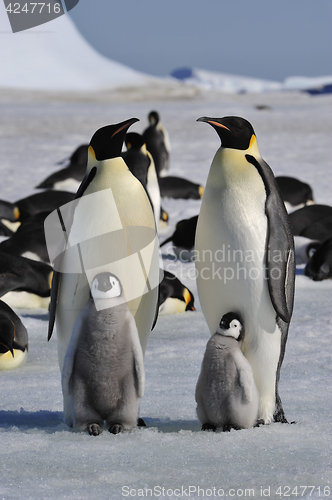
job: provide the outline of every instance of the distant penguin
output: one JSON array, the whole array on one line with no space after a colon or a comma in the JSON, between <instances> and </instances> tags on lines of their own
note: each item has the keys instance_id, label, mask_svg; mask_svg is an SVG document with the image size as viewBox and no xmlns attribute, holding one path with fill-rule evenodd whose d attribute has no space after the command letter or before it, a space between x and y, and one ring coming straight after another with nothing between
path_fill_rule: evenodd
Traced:
<instances>
[{"instance_id":1,"label":"distant penguin","mask_svg":"<svg viewBox=\"0 0 332 500\"><path fill-rule=\"evenodd\" d=\"M314 199L312 189L310 185L298 179L293 177L283 176L278 176L274 179L276 179L278 185L287 210L289 212L293 211L307 205L310 205L314 203Z\"/></svg>"},{"instance_id":2,"label":"distant penguin","mask_svg":"<svg viewBox=\"0 0 332 500\"><path fill-rule=\"evenodd\" d=\"M4 253L0 253L0 294L1 300L7 303L10 307L17 308L48 308L50 300L50 294L53 271L51 266L45 263L36 261L19 256Z\"/></svg>"},{"instance_id":3,"label":"distant penguin","mask_svg":"<svg viewBox=\"0 0 332 500\"><path fill-rule=\"evenodd\" d=\"M173 274L165 270L164 271L164 275L160 284L159 303L159 315L164 315L180 313L187 311L195 311L194 302L194 297L191 291L181 283L181 281Z\"/></svg>"},{"instance_id":4,"label":"distant penguin","mask_svg":"<svg viewBox=\"0 0 332 500\"><path fill-rule=\"evenodd\" d=\"M15 313L7 304L0 300L0 371L14 369L23 366L27 360L28 348L28 333L20 318Z\"/></svg>"},{"instance_id":5,"label":"distant penguin","mask_svg":"<svg viewBox=\"0 0 332 500\"><path fill-rule=\"evenodd\" d=\"M171 236L161 243L161 248L165 245L171 241L173 245L172 247L175 254L179 259L185 262L189 262L194 260L195 254L194 248L195 240L195 236L197 224L198 216L194 216L194 217L187 219L182 220L177 223L176 228L174 232Z\"/></svg>"},{"instance_id":6,"label":"distant penguin","mask_svg":"<svg viewBox=\"0 0 332 500\"><path fill-rule=\"evenodd\" d=\"M18 222L20 214L18 207L13 203L4 200L0 200L0 236L11 236L16 230L20 223Z\"/></svg>"},{"instance_id":7,"label":"distant penguin","mask_svg":"<svg viewBox=\"0 0 332 500\"><path fill-rule=\"evenodd\" d=\"M295 274L294 241L287 213L272 171L260 155L254 130L248 121L239 117L209 118L204 117L197 120L208 123L215 129L221 140L221 146L214 157L207 180L196 230L195 259L197 274L197 289L202 310L212 335L216 331L221 317L228 312L236 310L243 319L246 330L242 351L251 365L260 398L260 403L258 419L267 424L273 420L287 423L278 391L278 382L286 345L288 330L293 308Z\"/></svg>"},{"instance_id":8,"label":"distant penguin","mask_svg":"<svg viewBox=\"0 0 332 500\"><path fill-rule=\"evenodd\" d=\"M59 254L59 261L52 257L51 261L55 261L55 270L52 285L48 339L52 336L55 320L58 343L58 356L60 371L62 371L63 363L77 317L88 302L93 278L99 272L110 272L117 276L122 284L128 307L135 320L143 352L144 353L151 330L155 323L158 311L159 261L159 247L154 217L150 202L143 187L136 177L132 174L121 156L123 141L128 128L138 120L133 118L118 124L106 126L96 131L90 142L87 173L77 193L75 203L60 208L45 219L45 230L52 238L57 223L60 238L69 243ZM64 395L64 415L68 414L68 400Z\"/></svg>"},{"instance_id":9,"label":"distant penguin","mask_svg":"<svg viewBox=\"0 0 332 500\"><path fill-rule=\"evenodd\" d=\"M332 237L324 242L312 255L305 268L304 274L310 278L315 281L320 281L332 278Z\"/></svg>"},{"instance_id":10,"label":"distant penguin","mask_svg":"<svg viewBox=\"0 0 332 500\"><path fill-rule=\"evenodd\" d=\"M201 199L205 188L201 185L180 177L172 176L160 177L159 182L161 197L167 197L177 199L194 199L198 200Z\"/></svg>"},{"instance_id":11,"label":"distant penguin","mask_svg":"<svg viewBox=\"0 0 332 500\"><path fill-rule=\"evenodd\" d=\"M151 154L147 151L143 136L137 133L132 132L126 134L125 143L128 150L122 153L122 157L133 175L140 181L147 193L153 207L157 228L159 225L160 215L161 211L160 204L160 189L153 159Z\"/></svg>"},{"instance_id":12,"label":"distant penguin","mask_svg":"<svg viewBox=\"0 0 332 500\"><path fill-rule=\"evenodd\" d=\"M109 431L115 434L124 430L129 430L136 426L138 412L139 400L143 397L145 380L143 354L135 321L124 299L122 286L117 277L107 271L96 275L92 282L90 299L77 318L65 358L62 374L62 387L64 395L69 401L70 411L65 422L79 431L88 431L90 435L99 435L103 430L105 421Z\"/></svg>"},{"instance_id":13,"label":"distant penguin","mask_svg":"<svg viewBox=\"0 0 332 500\"><path fill-rule=\"evenodd\" d=\"M75 195L76 194L65 191L61 191L45 190L47 191L40 192L19 200L15 204L19 210L19 215L18 220L22 222L23 221L36 214L42 212L51 212L61 206L70 202L74 199Z\"/></svg>"},{"instance_id":14,"label":"distant penguin","mask_svg":"<svg viewBox=\"0 0 332 500\"><path fill-rule=\"evenodd\" d=\"M158 177L165 175L165 174L169 167L169 140L168 135L163 127L161 126L159 113L155 111L151 111L148 116L149 126L143 131L143 136L147 149L152 155Z\"/></svg>"},{"instance_id":15,"label":"distant penguin","mask_svg":"<svg viewBox=\"0 0 332 500\"><path fill-rule=\"evenodd\" d=\"M169 216L167 212L162 208L164 207L160 207L160 212L159 229L161 230L167 227L169 219Z\"/></svg>"},{"instance_id":16,"label":"distant penguin","mask_svg":"<svg viewBox=\"0 0 332 500\"><path fill-rule=\"evenodd\" d=\"M40 212L30 217L23 222L15 233L8 239L0 242L0 252L4 252L13 255L17 255L38 261L49 263L49 257L46 244L44 225L44 220L50 212Z\"/></svg>"},{"instance_id":17,"label":"distant penguin","mask_svg":"<svg viewBox=\"0 0 332 500\"><path fill-rule=\"evenodd\" d=\"M35 188L39 189L52 189L76 192L86 172L88 155L88 144L83 144L76 149L71 156L69 164L64 168L50 175Z\"/></svg>"},{"instance_id":18,"label":"distant penguin","mask_svg":"<svg viewBox=\"0 0 332 500\"><path fill-rule=\"evenodd\" d=\"M304 237L300 236L294 236L295 249L296 265L306 264L310 259L318 248L322 245L322 242Z\"/></svg>"},{"instance_id":19,"label":"distant penguin","mask_svg":"<svg viewBox=\"0 0 332 500\"><path fill-rule=\"evenodd\" d=\"M332 207L327 205L312 205L306 206L289 214L289 218L293 231L294 235L302 236L323 242L331 236L332 232Z\"/></svg>"},{"instance_id":20,"label":"distant penguin","mask_svg":"<svg viewBox=\"0 0 332 500\"><path fill-rule=\"evenodd\" d=\"M223 431L228 431L232 428L237 429L247 429L253 427L257 422L259 397L250 364L241 351L241 346L244 335L244 329L240 315L231 312L224 315L216 331L209 340L207 344L198 381L196 386L195 399L197 403L197 415L202 424L202 430L222 428Z\"/></svg>"}]
</instances>

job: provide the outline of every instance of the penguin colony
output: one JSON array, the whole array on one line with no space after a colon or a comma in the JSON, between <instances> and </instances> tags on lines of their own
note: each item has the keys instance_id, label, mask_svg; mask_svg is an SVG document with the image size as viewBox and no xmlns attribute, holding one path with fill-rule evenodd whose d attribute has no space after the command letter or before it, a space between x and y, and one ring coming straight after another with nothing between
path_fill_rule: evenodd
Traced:
<instances>
[{"instance_id":1,"label":"penguin colony","mask_svg":"<svg viewBox=\"0 0 332 500\"><path fill-rule=\"evenodd\" d=\"M128 300L128 280L119 267L121 278L107 262L102 250L98 255L95 274L64 272L73 261L65 252L52 270L46 246L44 223L60 207L69 206L63 230L74 239L89 231L85 212L77 209L81 200L110 188L123 227L133 229L124 235L132 255L147 241L135 241L135 227L147 227L148 239L169 217L161 207L161 198L202 199L200 214L178 222L174 233L160 244L172 243L175 256L184 262L195 259L198 272L197 285L202 310L211 333L196 388L197 414L204 430L251 428L258 423L287 422L278 391L278 385L293 305L295 263L294 259L293 232L297 239L298 260L306 263L305 274L316 281L332 277L331 265L332 207L313 205L313 193L309 185L291 177L275 177L260 155L254 130L249 122L239 117L212 118L204 117L197 120L210 124L221 138L221 146L213 160L205 188L191 180L168 176L170 161L170 140L157 111L151 111L148 116L149 125L141 134L127 131L137 118L99 129L88 144L81 145L71 155L68 165L48 177L35 187L44 191L12 203L0 199L0 233L9 238L0 244L0 371L18 368L26 362L28 350L28 332L11 307L49 307L52 280L49 339L56 323L59 365L62 379L65 422L76 429L98 435L106 428L114 434L134 428L138 421L139 401L144 392L144 354L149 335L159 315L194 311L194 295L173 274L166 271L160 285L139 296ZM252 265L244 270L249 274L254 268L259 280L202 280L200 274L204 251L216 252L224 245L243 253L250 250L256 255ZM278 266L278 280L274 276L269 255L279 250L287 257ZM90 227L102 229L97 206L89 205ZM97 253L98 241L85 251L88 256ZM112 215L115 206L106 200L105 211ZM156 268L157 261L155 249L149 263ZM247 194L241 184L252 187ZM98 354L87 355L98 346ZM266 271L268 280L262 278Z\"/></svg>"}]
</instances>

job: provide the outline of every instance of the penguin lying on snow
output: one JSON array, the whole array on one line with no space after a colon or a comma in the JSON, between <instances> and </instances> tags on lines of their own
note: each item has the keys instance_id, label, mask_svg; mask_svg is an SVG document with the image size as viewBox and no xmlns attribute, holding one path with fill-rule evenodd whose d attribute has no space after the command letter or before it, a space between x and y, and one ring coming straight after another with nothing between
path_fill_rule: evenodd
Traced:
<instances>
[{"instance_id":1,"label":"penguin lying on snow","mask_svg":"<svg viewBox=\"0 0 332 500\"><path fill-rule=\"evenodd\" d=\"M322 244L313 254L307 264L304 271L305 275L314 280L315 281L321 281L327 279L332 278L332 236Z\"/></svg>"},{"instance_id":2,"label":"penguin lying on snow","mask_svg":"<svg viewBox=\"0 0 332 500\"><path fill-rule=\"evenodd\" d=\"M279 187L280 191L288 212L293 211L306 205L310 205L314 203L313 193L310 185L299 180L293 177L283 176L278 176L275 178Z\"/></svg>"},{"instance_id":3,"label":"penguin lying on snow","mask_svg":"<svg viewBox=\"0 0 332 500\"><path fill-rule=\"evenodd\" d=\"M0 252L4 252L9 254L22 256L30 259L49 263L49 257L46 244L44 226L44 220L50 212L40 212L30 217L22 223L16 232L9 238L0 243Z\"/></svg>"},{"instance_id":4,"label":"penguin lying on snow","mask_svg":"<svg viewBox=\"0 0 332 500\"><path fill-rule=\"evenodd\" d=\"M50 175L35 188L39 189L45 189L68 190L76 192L86 172L88 155L88 145L84 144L76 149L71 156L70 159L69 165L62 169Z\"/></svg>"},{"instance_id":5,"label":"penguin lying on snow","mask_svg":"<svg viewBox=\"0 0 332 500\"><path fill-rule=\"evenodd\" d=\"M18 316L14 312L7 304L0 300L0 370L8 370L17 368L23 366L27 360L28 346L28 332Z\"/></svg>"},{"instance_id":6,"label":"penguin lying on snow","mask_svg":"<svg viewBox=\"0 0 332 500\"><path fill-rule=\"evenodd\" d=\"M70 400L70 416L65 423L80 431L88 431L90 435L98 435L102 432L105 421L109 432L116 434L124 430L129 430L136 426L138 413L139 399L143 397L145 380L143 354L135 321L123 297L123 292L121 284L117 277L110 273L105 272L96 275L92 282L91 297L77 318L65 358L62 374L62 387L64 396Z\"/></svg>"},{"instance_id":7,"label":"penguin lying on snow","mask_svg":"<svg viewBox=\"0 0 332 500\"><path fill-rule=\"evenodd\" d=\"M162 126L160 120L159 114L155 111L151 111L148 116L149 126L144 130L143 135L144 141L146 145L147 149L151 154L153 158L156 170L158 177L165 174L169 167L169 143L168 134Z\"/></svg>"},{"instance_id":8,"label":"penguin lying on snow","mask_svg":"<svg viewBox=\"0 0 332 500\"><path fill-rule=\"evenodd\" d=\"M323 244L317 240L312 240L308 238L300 236L294 236L295 250L296 261L296 265L306 264L310 259L318 248Z\"/></svg>"},{"instance_id":9,"label":"penguin lying on snow","mask_svg":"<svg viewBox=\"0 0 332 500\"><path fill-rule=\"evenodd\" d=\"M201 199L205 188L201 185L180 177L172 176L167 176L159 178L159 182L160 190L161 197L167 197L177 199Z\"/></svg>"},{"instance_id":10,"label":"penguin lying on snow","mask_svg":"<svg viewBox=\"0 0 332 500\"><path fill-rule=\"evenodd\" d=\"M34 308L38 307L47 308L50 300L50 292L53 273L52 267L45 263L36 261L19 256L4 253L0 253L0 296L2 300L12 307L17 308Z\"/></svg>"},{"instance_id":11,"label":"penguin lying on snow","mask_svg":"<svg viewBox=\"0 0 332 500\"><path fill-rule=\"evenodd\" d=\"M194 297L191 291L181 283L181 281L173 274L164 270L164 274L163 279L160 284L159 303L159 315L164 315L178 313L182 313L186 311L195 311L194 302Z\"/></svg>"},{"instance_id":12,"label":"penguin lying on snow","mask_svg":"<svg viewBox=\"0 0 332 500\"><path fill-rule=\"evenodd\" d=\"M289 214L289 218L293 231L294 235L304 236L305 237L322 242L329 238L332 233L332 207L327 205L310 205L304 207Z\"/></svg>"},{"instance_id":13,"label":"penguin lying on snow","mask_svg":"<svg viewBox=\"0 0 332 500\"><path fill-rule=\"evenodd\" d=\"M194 260L194 250L195 236L197 224L198 216L191 217L193 218L185 219L180 221L176 224L176 228L173 234L163 242L161 243L160 248L171 241L173 244L173 250L176 256L180 259L185 262Z\"/></svg>"},{"instance_id":14,"label":"penguin lying on snow","mask_svg":"<svg viewBox=\"0 0 332 500\"><path fill-rule=\"evenodd\" d=\"M197 415L202 424L202 430L222 428L223 431L228 431L232 428L239 429L251 428L257 423L259 396L255 384L251 367L248 361L243 355L240 348L244 335L244 329L241 318L238 314L231 312L223 316L216 331L209 340L207 344L198 381L196 386L195 399L197 403Z\"/></svg>"},{"instance_id":15,"label":"penguin lying on snow","mask_svg":"<svg viewBox=\"0 0 332 500\"><path fill-rule=\"evenodd\" d=\"M260 155L255 134L252 125L245 119L238 117L212 118L204 117L197 120L209 123L217 132L221 140L221 146L214 157L206 184L197 225L195 261L197 273L197 286L201 307L211 333L215 332L221 317L229 311L238 311L244 322L246 333L242 346L242 351L250 363L260 398L258 419L268 423L273 420L287 423L278 391L278 384L293 307L295 274L294 243L287 213L272 171Z\"/></svg>"},{"instance_id":16,"label":"penguin lying on snow","mask_svg":"<svg viewBox=\"0 0 332 500\"><path fill-rule=\"evenodd\" d=\"M40 192L19 200L15 203L18 208L20 213L19 218L21 222L38 213L43 212L51 212L57 208L73 200L75 196L75 194L64 191L59 191L45 190L47 191Z\"/></svg>"},{"instance_id":17,"label":"penguin lying on snow","mask_svg":"<svg viewBox=\"0 0 332 500\"><path fill-rule=\"evenodd\" d=\"M17 222L19 218L19 210L17 206L13 203L2 200L0 200L0 236L11 236L16 229L19 224Z\"/></svg>"}]
</instances>

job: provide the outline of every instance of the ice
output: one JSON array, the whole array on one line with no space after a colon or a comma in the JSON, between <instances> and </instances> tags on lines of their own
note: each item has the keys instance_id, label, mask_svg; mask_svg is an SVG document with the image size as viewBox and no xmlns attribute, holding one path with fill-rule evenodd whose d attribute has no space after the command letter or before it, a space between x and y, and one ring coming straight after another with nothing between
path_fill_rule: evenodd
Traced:
<instances>
[{"instance_id":1,"label":"ice","mask_svg":"<svg viewBox=\"0 0 332 500\"><path fill-rule=\"evenodd\" d=\"M163 247L165 267L176 274L195 294L197 311L159 318L156 328L151 334L146 354L146 389L139 413L148 426L114 436L106 431L98 437L72 431L62 421L62 399L57 357L56 335L47 343L47 310L18 311L29 332L29 352L27 364L19 370L1 372L0 435L0 499L117 499L129 497L174 498L178 497L203 498L224 494L236 498L284 498L276 491L286 494L298 486L298 498L326 498L331 480L331 348L332 320L331 303L332 281L314 282L303 275L303 267L298 269L294 315L291 323L285 358L281 372L280 391L286 415L292 425L274 424L253 429L223 433L202 432L195 411L194 391L209 334L198 301L193 264L176 261L173 254ZM219 138L209 126L195 121L200 116L240 115L248 119L254 126L262 155L277 175L291 175L311 184L317 203L331 204L332 163L330 151L332 116L332 95L313 97L299 94L207 95L185 100L126 102L125 91L119 103L89 100L74 102L60 97L48 100L22 93L17 101L14 94L8 94L3 104L0 118L1 178L0 198L13 201L33 193L35 185L57 168L55 162L69 155L81 143L87 142L98 127L136 116L141 119L131 130L141 132L147 125L147 113L157 108L170 135L172 146L170 174L180 175L204 185L214 153L219 146ZM164 199L162 205L170 214L170 227L159 235L162 242L171 232L177 221L198 214L200 201ZM258 104L270 105L271 110L259 111L254 107Z\"/></svg>"}]
</instances>

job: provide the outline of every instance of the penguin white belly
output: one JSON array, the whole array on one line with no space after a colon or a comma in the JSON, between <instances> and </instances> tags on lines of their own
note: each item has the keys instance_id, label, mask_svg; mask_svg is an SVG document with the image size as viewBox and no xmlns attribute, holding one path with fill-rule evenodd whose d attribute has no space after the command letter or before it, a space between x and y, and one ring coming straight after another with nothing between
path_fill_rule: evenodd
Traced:
<instances>
[{"instance_id":1,"label":"penguin white belly","mask_svg":"<svg viewBox=\"0 0 332 500\"><path fill-rule=\"evenodd\" d=\"M168 297L163 304L162 303L159 309L159 314L160 316L165 315L181 313L184 313L186 309L186 304L185 302L181 300L176 298Z\"/></svg>"},{"instance_id":2,"label":"penguin white belly","mask_svg":"<svg viewBox=\"0 0 332 500\"><path fill-rule=\"evenodd\" d=\"M53 189L63 191L67 191L75 193L78 189L81 183L81 182L73 178L69 178L62 181L59 181L54 184Z\"/></svg>"},{"instance_id":3,"label":"penguin white belly","mask_svg":"<svg viewBox=\"0 0 332 500\"><path fill-rule=\"evenodd\" d=\"M221 317L229 311L236 311L243 317L246 333L242 348L244 354L251 364L256 385L260 395L259 419L263 419L266 424L272 421L275 405L275 378L280 352L281 333L276 323L276 313L271 302L265 270L265 257L267 229L267 218L265 214L265 205L266 195L263 182L255 167L247 164L242 171L241 156L239 169L231 163L227 164L227 149L222 163L226 165L222 176L220 173L220 158L216 157L212 165L202 202L196 235L196 252L197 284L200 303L211 333L216 331ZM271 366L275 366L275 370L271 370ZM216 166L219 170L216 176Z\"/></svg>"},{"instance_id":4,"label":"penguin white belly","mask_svg":"<svg viewBox=\"0 0 332 500\"><path fill-rule=\"evenodd\" d=\"M11 291L2 296L1 300L14 309L24 308L22 309L34 309L39 308L48 309L50 302L50 297L42 297L35 294L23 291L15 292L16 291Z\"/></svg>"},{"instance_id":5,"label":"penguin white belly","mask_svg":"<svg viewBox=\"0 0 332 500\"><path fill-rule=\"evenodd\" d=\"M14 358L12 355L9 351L5 353L4 354L0 353L0 371L7 370L15 369L22 366L26 363L28 353L27 348L24 352L18 349L13 350L14 354Z\"/></svg>"}]
</instances>

